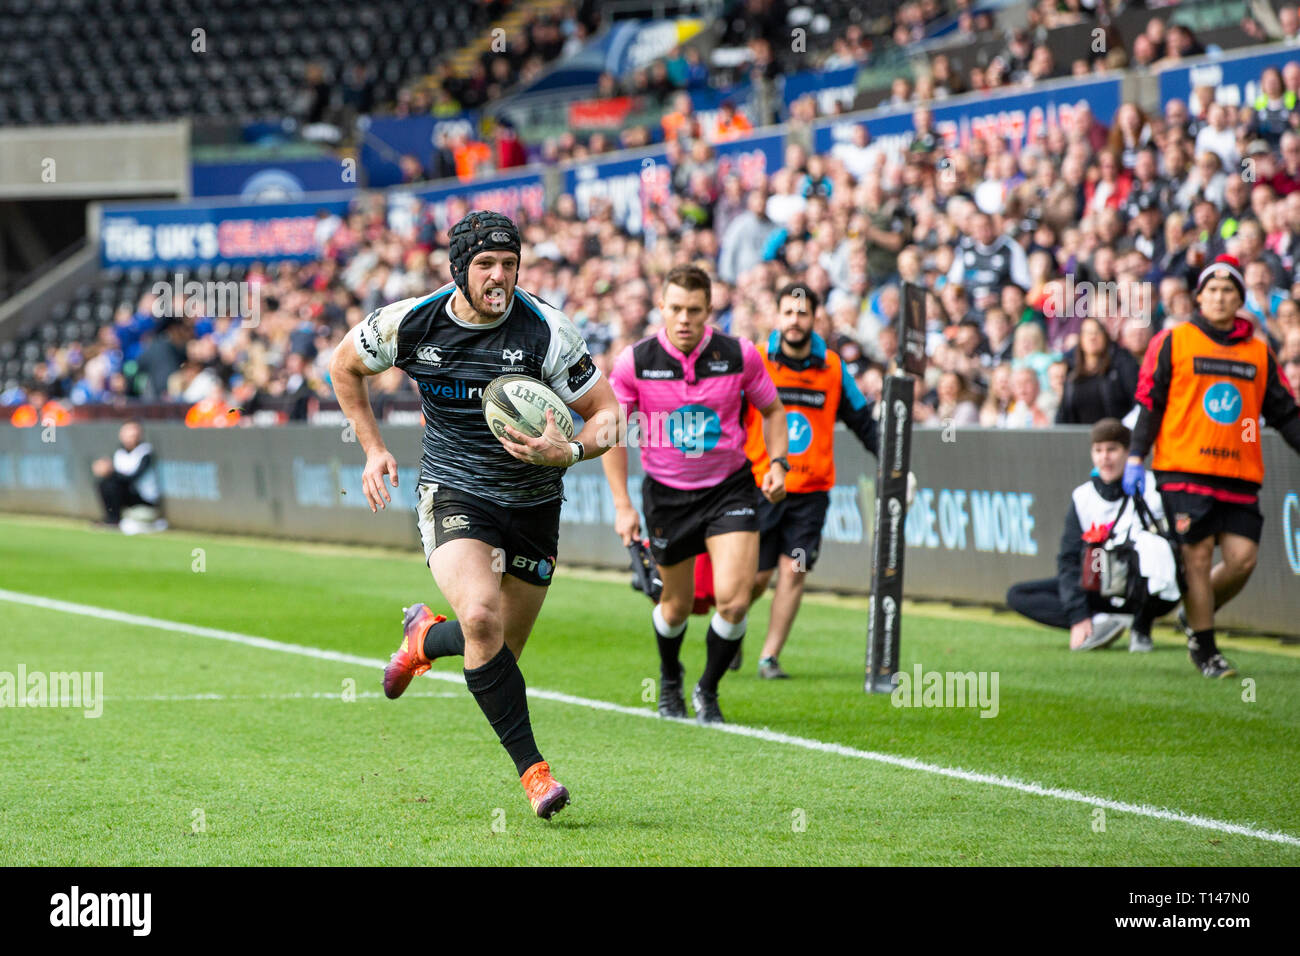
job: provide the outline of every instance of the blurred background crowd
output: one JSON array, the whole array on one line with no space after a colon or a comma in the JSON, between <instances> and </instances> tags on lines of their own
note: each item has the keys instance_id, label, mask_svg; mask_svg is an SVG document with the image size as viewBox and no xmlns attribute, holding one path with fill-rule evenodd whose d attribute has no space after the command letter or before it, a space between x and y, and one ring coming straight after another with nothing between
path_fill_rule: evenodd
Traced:
<instances>
[{"instance_id":1,"label":"blurred background crowd","mask_svg":"<svg viewBox=\"0 0 1300 956\"><path fill-rule=\"evenodd\" d=\"M484 168L569 159L657 140L667 143L670 187L645 206L639 233L621 227L609 203L595 199L580 216L574 195L561 194L544 212L519 219L525 242L518 282L569 314L604 372L622 349L655 329L662 276L677 263L699 262L714 275L714 320L719 328L762 343L773 326L776 289L797 278L820 293L817 329L873 398L899 349L895 327L906 282L926 289L927 369L915 412L921 426L1043 428L1125 414L1131 408L1139 364L1154 333L1192 317L1195 279L1203 266L1225 251L1240 259L1255 333L1270 342L1293 389L1300 388L1300 60L1261 73L1256 100L1236 105L1219 103L1209 84L1151 114L1131 101L1100 117L1082 105L1020 143L989 131L957 149L936 130L930 107L959 94L1114 69L1155 68L1203 52L1192 30L1154 16L1137 36L1119 36L1111 20L1077 0L1028 5L1025 25L1010 30L969 1L912 0L872 26L858 22L827 40L816 62L824 68L881 61L924 36L927 25L948 16L959 36L996 40L987 64L959 71L945 52L923 57L924 68L891 81L880 106L909 106L913 131L904 148L874 143L863 123L827 153L814 153L807 125L825 111L811 95L790 106L783 163L758 175L723 172L714 147L760 123L725 102L706 124L696 115L686 91L719 79L696 50L679 48L624 78L600 77L602 96L652 96L664 107L654 127L629 126L620 137L562 135L525 146L501 123L495 148L480 142ZM383 191L360 191L346 215L319 214L314 262L206 266L187 277L247 282L260 296L257 319L188 314L183 294L160 304L145 270L106 272L93 296L112 318L71 333L33 334L39 347L0 341L0 367L24 370L3 380L0 405L39 411L50 402L69 415L79 406L164 402L187 405L192 425L306 419L333 401L327 372L332 349L345 330L382 304L431 292L449 280L446 228L469 208L453 198L442 221L428 208L397 217ZM487 102L575 50L600 24L599 4L564 4L523 21L507 55L485 50L462 80L440 69L394 93L398 111L453 111ZM744 0L722 24L723 42L749 51L727 78L765 83L790 67L773 40L789 33L790 4ZM1093 23L1110 42L1058 63L1045 39L1058 27ZM438 158L442 145L414 161L409 178L482 171L456 154ZM373 381L376 404L414 402L409 380L396 369ZM331 83L317 97L320 119L345 102L369 104ZM1300 36L1295 7L1277 9L1282 43ZM66 307L49 320L55 330L78 322ZM1239 31L1270 39L1249 15Z\"/></svg>"}]
</instances>

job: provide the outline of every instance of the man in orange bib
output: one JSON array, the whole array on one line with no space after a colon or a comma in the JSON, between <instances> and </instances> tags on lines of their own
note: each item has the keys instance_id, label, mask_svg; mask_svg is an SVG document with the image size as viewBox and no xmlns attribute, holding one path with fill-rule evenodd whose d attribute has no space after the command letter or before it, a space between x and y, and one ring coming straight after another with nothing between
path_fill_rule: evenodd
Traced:
<instances>
[{"instance_id":1,"label":"man in orange bib","mask_svg":"<svg viewBox=\"0 0 1300 956\"><path fill-rule=\"evenodd\" d=\"M767 634L758 665L759 676L768 679L789 677L778 662L800 604L806 578L817 560L831 489L835 486L834 435L836 420L844 421L873 456L879 445L878 426L868 402L836 353L812 330L819 299L810 287L798 281L785 286L777 294L778 318L761 358L785 407L789 438L788 457L769 461L762 429L762 417L754 407L746 408L746 452L758 485L773 463L785 468L787 496L780 503L759 502L759 567L751 602L764 594L774 571L777 579Z\"/></svg>"},{"instance_id":2,"label":"man in orange bib","mask_svg":"<svg viewBox=\"0 0 1300 956\"><path fill-rule=\"evenodd\" d=\"M1188 638L1190 658L1207 678L1227 678L1237 673L1217 650L1213 614L1244 587L1256 564L1263 522L1257 499L1264 475L1259 432L1261 416L1300 452L1300 413L1267 342L1254 337L1252 323L1236 314L1244 304L1244 284L1236 258L1221 255L1201 273L1196 289L1197 312L1189 321L1161 333L1150 343L1141 369L1136 395L1140 407L1122 487L1126 493L1141 493L1145 484L1144 457L1154 443L1152 468L1168 516L1181 540L1186 581L1179 621ZM1214 565L1214 545L1220 547L1221 561Z\"/></svg>"}]
</instances>

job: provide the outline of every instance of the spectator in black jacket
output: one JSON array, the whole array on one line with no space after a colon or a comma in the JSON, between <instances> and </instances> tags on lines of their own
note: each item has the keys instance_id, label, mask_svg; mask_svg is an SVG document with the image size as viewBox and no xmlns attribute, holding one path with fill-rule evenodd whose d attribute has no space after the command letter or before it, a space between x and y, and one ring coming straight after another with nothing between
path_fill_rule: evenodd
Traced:
<instances>
[{"instance_id":1,"label":"spectator in black jacket","mask_svg":"<svg viewBox=\"0 0 1300 956\"><path fill-rule=\"evenodd\" d=\"M93 463L92 470L98 481L97 485L104 510L103 525L116 527L128 533L166 529L166 521L159 517L158 510L162 499L151 444L142 440L142 428L138 421L128 420L119 429L120 446L110 458L100 458ZM125 519L123 512L134 507L147 508L153 515L148 521Z\"/></svg>"},{"instance_id":2,"label":"spectator in black jacket","mask_svg":"<svg viewBox=\"0 0 1300 956\"><path fill-rule=\"evenodd\" d=\"M1091 432L1091 457L1096 470L1090 479L1073 490L1057 559L1057 577L1014 584L1005 597L1010 608L1043 625L1070 630L1070 650L1089 650L1107 646L1121 635L1132 614L1130 652L1151 651L1150 629L1154 620L1177 606L1177 601L1154 595L1131 604L1120 598L1103 598L1098 592L1084 590L1082 578L1085 535L1090 542L1108 534L1123 540L1138 520L1132 503L1122 491L1122 477L1132 433L1116 418L1098 420ZM1164 516L1160 495L1148 484L1143 498L1157 520Z\"/></svg>"},{"instance_id":3,"label":"spectator in black jacket","mask_svg":"<svg viewBox=\"0 0 1300 956\"><path fill-rule=\"evenodd\" d=\"M1066 379L1064 394L1056 415L1057 424L1092 424L1104 418L1122 419L1134 406L1139 366L1131 355L1111 341L1103 324L1095 318L1087 318L1081 324L1078 346L1066 358L1071 367Z\"/></svg>"}]
</instances>

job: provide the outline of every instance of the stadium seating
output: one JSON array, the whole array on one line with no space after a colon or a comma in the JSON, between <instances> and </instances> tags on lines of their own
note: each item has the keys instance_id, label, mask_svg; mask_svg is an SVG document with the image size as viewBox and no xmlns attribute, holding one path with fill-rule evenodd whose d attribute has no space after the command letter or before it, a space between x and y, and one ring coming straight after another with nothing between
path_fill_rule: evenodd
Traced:
<instances>
[{"instance_id":1,"label":"stadium seating","mask_svg":"<svg viewBox=\"0 0 1300 956\"><path fill-rule=\"evenodd\" d=\"M6 52L0 64L0 125L71 124L166 120L184 116L233 118L244 121L298 114L309 64L320 64L328 77L341 78L345 66L360 61L375 64L373 95L377 102L390 102L403 84L432 70L440 57L478 35L489 23L487 5L429 3L424 0L373 0L361 6L350 0L317 0L308 7L288 0L35 0L0 0L0 45ZM203 52L194 50L201 37Z\"/></svg>"}]
</instances>

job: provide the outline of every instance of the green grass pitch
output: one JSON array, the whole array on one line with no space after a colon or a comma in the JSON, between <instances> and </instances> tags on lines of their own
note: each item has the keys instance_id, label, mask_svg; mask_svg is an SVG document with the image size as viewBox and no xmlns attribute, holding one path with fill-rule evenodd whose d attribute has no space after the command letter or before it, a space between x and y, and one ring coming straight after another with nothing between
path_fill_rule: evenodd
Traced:
<instances>
[{"instance_id":1,"label":"green grass pitch","mask_svg":"<svg viewBox=\"0 0 1300 956\"><path fill-rule=\"evenodd\" d=\"M0 599L0 673L102 672L102 715L92 719L73 707L0 707L0 865L702 864L1181 865L1300 864L1300 798L1293 777L1300 760L1300 659L1273 641L1226 642L1248 684L1200 678L1169 631L1145 657L1119 649L1071 655L1062 636L1002 614L908 607L903 623L902 670L998 672L998 714L982 719L978 708L901 708L861 692L865 639L863 601L806 601L782 662L794 680L764 683L753 674L769 602L752 611L744 670L723 679L721 703L729 721L804 741L745 736L595 707L592 700L645 711L644 682L658 676L647 602L623 577L561 568L521 664L530 687L576 698L535 697L530 706L538 743L575 802L549 823L532 817L510 763L464 686L445 680L420 680L396 703L382 698L377 666L324 659ZM95 532L70 522L0 517L0 589L382 661L398 646L402 605L422 600L445 612L418 554L293 545L182 532L137 539ZM683 654L691 681L703 665L703 618L693 618ZM1046 789L1037 793L934 772L938 767L999 776ZM918 761L907 767L825 748L823 743ZM436 673L460 675L457 659L435 663Z\"/></svg>"}]
</instances>

